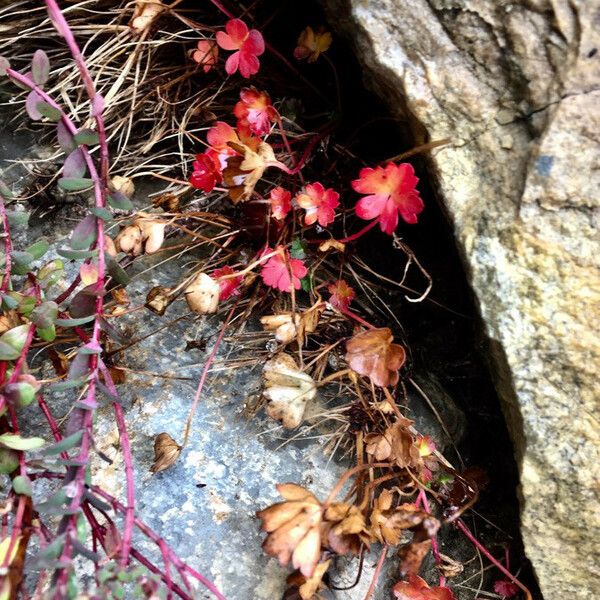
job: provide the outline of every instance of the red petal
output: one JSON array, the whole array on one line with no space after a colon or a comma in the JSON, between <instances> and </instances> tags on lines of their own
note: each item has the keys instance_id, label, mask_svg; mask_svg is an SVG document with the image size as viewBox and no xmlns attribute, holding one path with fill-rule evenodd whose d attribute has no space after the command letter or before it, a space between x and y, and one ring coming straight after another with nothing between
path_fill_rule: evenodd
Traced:
<instances>
[{"instance_id":1,"label":"red petal","mask_svg":"<svg viewBox=\"0 0 600 600\"><path fill-rule=\"evenodd\" d=\"M254 55L246 52L240 51L239 54L239 69L240 73L243 77L248 78L258 72L260 65L258 58Z\"/></svg>"},{"instance_id":2,"label":"red petal","mask_svg":"<svg viewBox=\"0 0 600 600\"><path fill-rule=\"evenodd\" d=\"M238 44L225 32L220 31L216 33L216 39L218 46L225 50L238 50L241 44Z\"/></svg>"},{"instance_id":3,"label":"red petal","mask_svg":"<svg viewBox=\"0 0 600 600\"><path fill-rule=\"evenodd\" d=\"M239 19L232 19L227 22L225 28L227 33L231 38L233 42L237 44L236 49L241 47L241 46L246 39L248 35L248 28L244 22Z\"/></svg>"},{"instance_id":4,"label":"red petal","mask_svg":"<svg viewBox=\"0 0 600 600\"><path fill-rule=\"evenodd\" d=\"M357 216L365 220L370 220L379 216L384 210L387 200L386 196L378 194L373 194L375 195L366 196L360 199L357 203L355 209Z\"/></svg>"},{"instance_id":5,"label":"red petal","mask_svg":"<svg viewBox=\"0 0 600 600\"><path fill-rule=\"evenodd\" d=\"M383 232L391 235L395 230L398 224L398 212L397 207L391 199L388 199L385 204L384 209L381 214L379 218L380 227Z\"/></svg>"},{"instance_id":6,"label":"red petal","mask_svg":"<svg viewBox=\"0 0 600 600\"><path fill-rule=\"evenodd\" d=\"M230 75L234 74L238 69L240 61L240 52L236 52L228 58L226 62L225 67L226 72Z\"/></svg>"},{"instance_id":7,"label":"red petal","mask_svg":"<svg viewBox=\"0 0 600 600\"><path fill-rule=\"evenodd\" d=\"M265 47L264 39L261 33L257 30L251 30L248 35L243 47L243 50L255 55L258 56L264 53Z\"/></svg>"}]
</instances>

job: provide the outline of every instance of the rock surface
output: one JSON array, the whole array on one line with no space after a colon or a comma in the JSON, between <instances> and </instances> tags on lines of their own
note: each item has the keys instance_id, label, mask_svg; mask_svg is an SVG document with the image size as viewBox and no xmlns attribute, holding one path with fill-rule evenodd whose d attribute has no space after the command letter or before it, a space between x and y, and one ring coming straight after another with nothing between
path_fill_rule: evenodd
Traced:
<instances>
[{"instance_id":1,"label":"rock surface","mask_svg":"<svg viewBox=\"0 0 600 600\"><path fill-rule=\"evenodd\" d=\"M441 200L447 208L486 327L499 390L513 436L521 470L522 530L527 553L533 564L546 600L600 598L600 505L598 495L600 476L600 430L597 417L599 398L597 375L600 359L600 340L594 333L600 318L600 239L598 232L600 209L600 1L534 0L509 1L487 0L326 0L333 21L355 41L369 82L400 116L411 115L416 143L450 137L451 144L432 152L432 169L437 175Z\"/></svg>"}]
</instances>

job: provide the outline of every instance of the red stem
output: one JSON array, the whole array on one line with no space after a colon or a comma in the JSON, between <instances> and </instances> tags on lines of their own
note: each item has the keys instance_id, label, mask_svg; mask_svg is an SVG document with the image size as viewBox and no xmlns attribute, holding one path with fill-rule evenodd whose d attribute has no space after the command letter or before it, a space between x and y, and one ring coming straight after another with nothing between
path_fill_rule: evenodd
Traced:
<instances>
[{"instance_id":1,"label":"red stem","mask_svg":"<svg viewBox=\"0 0 600 600\"><path fill-rule=\"evenodd\" d=\"M416 503L418 507L419 500L422 503L424 508L427 513L431 514L431 512L427 497L425 491L421 488L419 491L417 501ZM431 538L432 542L432 551L434 556L435 562L437 566L441 565L441 559L437 542L437 536L435 535ZM440 570L439 575L440 587L445 586L446 582L446 577Z\"/></svg>"},{"instance_id":2,"label":"red stem","mask_svg":"<svg viewBox=\"0 0 600 600\"><path fill-rule=\"evenodd\" d=\"M372 229L376 225L378 221L375 219L368 224L363 228L354 234L336 241L342 243L348 243L354 241L362 236Z\"/></svg>"},{"instance_id":3,"label":"red stem","mask_svg":"<svg viewBox=\"0 0 600 600\"><path fill-rule=\"evenodd\" d=\"M456 527L458 527L472 544L497 568L525 593L527 600L532 600L531 594L527 587L523 584L500 563L475 537L461 519L457 519L455 522Z\"/></svg>"}]
</instances>

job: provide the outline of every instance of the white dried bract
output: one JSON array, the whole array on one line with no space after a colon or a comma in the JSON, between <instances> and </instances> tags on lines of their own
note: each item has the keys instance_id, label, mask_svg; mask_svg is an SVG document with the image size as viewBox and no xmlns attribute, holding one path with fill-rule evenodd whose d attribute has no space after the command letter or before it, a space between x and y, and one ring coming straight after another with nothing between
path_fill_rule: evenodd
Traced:
<instances>
[{"instance_id":1,"label":"white dried bract","mask_svg":"<svg viewBox=\"0 0 600 600\"><path fill-rule=\"evenodd\" d=\"M105 252L109 255L113 257L116 257L118 252L114 241L109 236L105 234L104 236Z\"/></svg>"},{"instance_id":2,"label":"white dried bract","mask_svg":"<svg viewBox=\"0 0 600 600\"><path fill-rule=\"evenodd\" d=\"M166 9L166 6L157 0L137 0L132 20L130 22L130 26L135 33L140 33L149 27L154 19L162 12Z\"/></svg>"},{"instance_id":3,"label":"white dried bract","mask_svg":"<svg viewBox=\"0 0 600 600\"><path fill-rule=\"evenodd\" d=\"M164 237L166 224L167 223L157 220L143 218L135 220L134 225L138 226L142 233L142 239L144 242L144 250L146 254L151 254L157 252L161 247L164 241Z\"/></svg>"},{"instance_id":4,"label":"white dried bract","mask_svg":"<svg viewBox=\"0 0 600 600\"><path fill-rule=\"evenodd\" d=\"M194 312L200 314L208 314L215 313L218 307L220 288L219 283L205 273L200 273L194 279L184 290L184 294L189 308Z\"/></svg>"},{"instance_id":5,"label":"white dried bract","mask_svg":"<svg viewBox=\"0 0 600 600\"><path fill-rule=\"evenodd\" d=\"M122 229L116 237L114 241L117 250L133 256L137 256L141 255L143 249L142 240L142 233L140 228L135 225L129 225Z\"/></svg>"},{"instance_id":6,"label":"white dried bract","mask_svg":"<svg viewBox=\"0 0 600 600\"><path fill-rule=\"evenodd\" d=\"M134 195L135 188L134 184L131 178L123 176L116 176L111 179L111 183L114 189L122 193L129 198Z\"/></svg>"},{"instance_id":7,"label":"white dried bract","mask_svg":"<svg viewBox=\"0 0 600 600\"><path fill-rule=\"evenodd\" d=\"M264 385L263 395L269 400L266 410L268 415L272 418L280 421L285 428L290 429L298 427L302 422L307 404L316 396L316 386L313 378L299 369L294 359L289 354L280 354L265 363L263 371Z\"/></svg>"},{"instance_id":8,"label":"white dried bract","mask_svg":"<svg viewBox=\"0 0 600 600\"><path fill-rule=\"evenodd\" d=\"M282 313L275 315L269 315L261 317L260 321L265 330L270 331L275 331L275 336L278 341L285 344L290 342L296 339L298 334L298 329L301 324L301 316L297 313Z\"/></svg>"}]
</instances>

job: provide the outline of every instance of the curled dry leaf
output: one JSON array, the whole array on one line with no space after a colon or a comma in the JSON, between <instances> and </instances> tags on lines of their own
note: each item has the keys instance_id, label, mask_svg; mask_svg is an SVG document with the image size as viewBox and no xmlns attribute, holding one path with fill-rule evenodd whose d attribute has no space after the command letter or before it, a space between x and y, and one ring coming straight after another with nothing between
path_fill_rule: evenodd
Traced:
<instances>
[{"instance_id":1,"label":"curled dry leaf","mask_svg":"<svg viewBox=\"0 0 600 600\"><path fill-rule=\"evenodd\" d=\"M220 291L219 283L205 273L199 273L183 292L190 310L199 314L211 314L216 312L218 307Z\"/></svg>"},{"instance_id":2,"label":"curled dry leaf","mask_svg":"<svg viewBox=\"0 0 600 600\"><path fill-rule=\"evenodd\" d=\"M268 415L272 418L280 421L285 428L292 429L301 425L307 403L316 396L316 388L314 380L310 376L299 369L294 359L289 354L280 354L267 362L263 370L264 386L263 394L269 401L266 409Z\"/></svg>"},{"instance_id":3,"label":"curled dry leaf","mask_svg":"<svg viewBox=\"0 0 600 600\"><path fill-rule=\"evenodd\" d=\"M146 298L145 307L160 316L164 314L167 308L174 298L170 294L173 289L161 286L154 286L148 293Z\"/></svg>"},{"instance_id":4,"label":"curled dry leaf","mask_svg":"<svg viewBox=\"0 0 600 600\"><path fill-rule=\"evenodd\" d=\"M408 574L412 574L416 575L420 570L422 563L432 546L432 539L424 539L419 541L414 540L410 543L402 547L398 550L399 566L400 575L404 576Z\"/></svg>"},{"instance_id":5,"label":"curled dry leaf","mask_svg":"<svg viewBox=\"0 0 600 600\"><path fill-rule=\"evenodd\" d=\"M263 549L269 555L277 558L283 567L290 562L308 579L314 575L321 552L321 539L320 528L322 517L322 506L316 497L306 489L296 484L287 483L275 486L285 501L273 505L257 513L257 517L262 521L262 529L269 534L263 543Z\"/></svg>"},{"instance_id":6,"label":"curled dry leaf","mask_svg":"<svg viewBox=\"0 0 600 600\"><path fill-rule=\"evenodd\" d=\"M344 503L333 503L325 511L322 534L325 544L332 550L338 554L345 554L350 553L358 555L362 546L365 545L368 547L372 539L363 514L357 506Z\"/></svg>"},{"instance_id":7,"label":"curled dry leaf","mask_svg":"<svg viewBox=\"0 0 600 600\"><path fill-rule=\"evenodd\" d=\"M371 454L378 461L383 461L388 460L403 468L412 466L415 467L419 465L421 460L417 446L415 445L413 436L407 428L412 423L409 419L400 418L393 424L385 429L383 433L370 433L365 438L367 453Z\"/></svg>"},{"instance_id":8,"label":"curled dry leaf","mask_svg":"<svg viewBox=\"0 0 600 600\"><path fill-rule=\"evenodd\" d=\"M176 462L182 450L182 446L178 445L172 437L168 433L162 432L155 438L154 445L155 459L153 464L150 469L151 472L156 474L169 468Z\"/></svg>"},{"instance_id":9,"label":"curled dry leaf","mask_svg":"<svg viewBox=\"0 0 600 600\"><path fill-rule=\"evenodd\" d=\"M396 384L399 378L398 371L405 362L406 354L402 346L392 343L393 337L390 328L371 329L357 334L347 342L347 348L346 360L351 368L360 375L368 376L375 385L382 387Z\"/></svg>"},{"instance_id":10,"label":"curled dry leaf","mask_svg":"<svg viewBox=\"0 0 600 600\"><path fill-rule=\"evenodd\" d=\"M330 565L331 559L318 564L314 570L313 575L307 578L298 571L291 573L286 580L286 583L293 588L298 588L298 594L302 600L315 600L319 599L318 592L328 588L323 582L323 578Z\"/></svg>"},{"instance_id":11,"label":"curled dry leaf","mask_svg":"<svg viewBox=\"0 0 600 600\"><path fill-rule=\"evenodd\" d=\"M234 203L250 199L256 185L263 175L270 163L276 163L277 161L271 146L261 140L256 151L246 145L229 142L230 147L239 152L241 156L233 156L227 159L227 165L223 172L224 183L228 188L229 196Z\"/></svg>"}]
</instances>

